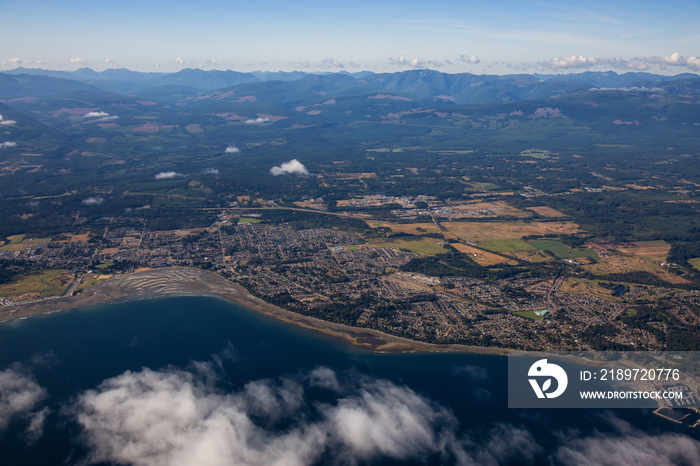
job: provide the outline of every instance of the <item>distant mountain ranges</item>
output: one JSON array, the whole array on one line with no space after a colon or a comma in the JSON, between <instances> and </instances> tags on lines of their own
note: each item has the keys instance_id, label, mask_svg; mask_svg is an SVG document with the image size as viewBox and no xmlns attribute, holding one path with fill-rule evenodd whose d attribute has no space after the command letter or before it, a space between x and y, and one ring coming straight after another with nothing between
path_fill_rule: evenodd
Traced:
<instances>
[{"instance_id":1,"label":"distant mountain ranges","mask_svg":"<svg viewBox=\"0 0 700 466\"><path fill-rule=\"evenodd\" d=\"M379 93L390 93L395 96L418 101L432 100L445 103L478 104L552 98L573 92L608 89L646 92L655 90L675 94L697 94L700 90L700 76L690 73L668 76L634 72L620 74L610 71L560 75L518 74L500 76L496 75L449 74L431 70L413 70L391 73L373 73L369 72L351 73L316 74L301 72L260 72L246 73L234 71L187 69L174 73L151 73L132 71L125 69L110 69L100 72L85 68L70 72L23 68L0 73L0 101L31 95L38 97L84 91L88 92L100 90L119 94L157 98L164 102L177 100L173 96L179 98L244 85L252 91L262 92L266 89L274 89L291 94L309 90L330 97Z\"/></svg>"}]
</instances>

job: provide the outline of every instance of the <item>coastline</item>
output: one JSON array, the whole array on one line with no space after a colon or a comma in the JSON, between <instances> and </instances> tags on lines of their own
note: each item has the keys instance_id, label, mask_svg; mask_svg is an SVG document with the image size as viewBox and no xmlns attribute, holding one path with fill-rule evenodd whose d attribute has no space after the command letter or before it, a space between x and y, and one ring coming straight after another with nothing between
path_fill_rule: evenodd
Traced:
<instances>
[{"instance_id":1,"label":"coastline","mask_svg":"<svg viewBox=\"0 0 700 466\"><path fill-rule=\"evenodd\" d=\"M458 345L443 345L421 342L386 334L376 330L349 326L295 313L278 307L252 295L242 286L228 280L213 272L194 268L171 267L139 271L113 277L92 286L77 295L0 308L0 324L35 315L51 314L59 311L110 302L184 296L210 296L236 303L251 310L340 339L355 346L374 351L399 352L419 352L470 353L504 355L508 354L509 349Z\"/></svg>"}]
</instances>

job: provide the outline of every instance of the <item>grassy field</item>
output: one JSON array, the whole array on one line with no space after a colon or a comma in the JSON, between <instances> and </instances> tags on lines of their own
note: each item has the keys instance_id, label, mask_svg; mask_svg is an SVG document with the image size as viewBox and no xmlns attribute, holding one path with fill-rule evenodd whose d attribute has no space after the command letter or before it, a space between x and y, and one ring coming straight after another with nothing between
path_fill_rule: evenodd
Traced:
<instances>
[{"instance_id":1,"label":"grassy field","mask_svg":"<svg viewBox=\"0 0 700 466\"><path fill-rule=\"evenodd\" d=\"M510 222L446 222L442 223L449 233L458 239L473 242L482 242L496 240L506 240L519 239L523 236L542 236L550 234L555 235L578 233L580 230L577 224L570 222L532 222L512 221Z\"/></svg>"},{"instance_id":2,"label":"grassy field","mask_svg":"<svg viewBox=\"0 0 700 466\"><path fill-rule=\"evenodd\" d=\"M470 258L482 266L487 266L505 263L514 263L509 259L493 253L485 251L484 250L460 243L454 243L450 245L462 253L468 254Z\"/></svg>"},{"instance_id":3,"label":"grassy field","mask_svg":"<svg viewBox=\"0 0 700 466\"><path fill-rule=\"evenodd\" d=\"M527 207L526 209L537 213L540 215L551 218L562 217L566 215L556 210L546 206L537 206L535 207Z\"/></svg>"},{"instance_id":4,"label":"grassy field","mask_svg":"<svg viewBox=\"0 0 700 466\"><path fill-rule=\"evenodd\" d=\"M409 234L419 236L428 233L435 233L439 234L440 232L436 226L432 223L418 223L402 224L374 221L367 221L368 225L372 228L378 228L382 227L391 229L392 233Z\"/></svg>"},{"instance_id":5,"label":"grassy field","mask_svg":"<svg viewBox=\"0 0 700 466\"><path fill-rule=\"evenodd\" d=\"M700 258L692 258L688 260L688 263L695 268L695 269L700 271Z\"/></svg>"},{"instance_id":6,"label":"grassy field","mask_svg":"<svg viewBox=\"0 0 700 466\"><path fill-rule=\"evenodd\" d=\"M388 247L400 249L406 249L419 254L440 254L448 251L441 245L437 244L440 240L433 238L427 238L404 236L406 237L379 238L370 241L370 245L378 247Z\"/></svg>"},{"instance_id":7,"label":"grassy field","mask_svg":"<svg viewBox=\"0 0 700 466\"><path fill-rule=\"evenodd\" d=\"M531 311L525 311L523 312L518 312L515 314L534 320L540 320L544 318L544 316L538 315Z\"/></svg>"},{"instance_id":8,"label":"grassy field","mask_svg":"<svg viewBox=\"0 0 700 466\"><path fill-rule=\"evenodd\" d=\"M251 218L245 218L245 217L239 219L238 223L245 224L254 224L262 222L262 220L261 219Z\"/></svg>"},{"instance_id":9,"label":"grassy field","mask_svg":"<svg viewBox=\"0 0 700 466\"><path fill-rule=\"evenodd\" d=\"M25 238L25 234L8 237L8 238L11 241L0 248L0 251L15 251L22 250L26 247L38 242L49 242L52 238Z\"/></svg>"},{"instance_id":10,"label":"grassy field","mask_svg":"<svg viewBox=\"0 0 700 466\"><path fill-rule=\"evenodd\" d=\"M571 258L571 254L569 252L569 247L565 244L555 240L529 240L529 244L542 251L550 251L560 258Z\"/></svg>"},{"instance_id":11,"label":"grassy field","mask_svg":"<svg viewBox=\"0 0 700 466\"><path fill-rule=\"evenodd\" d=\"M671 273L665 268L657 264L647 258L618 252L611 252L605 258L601 257L596 264L584 265L584 268L592 273L599 275L640 271L652 273L661 279L670 283L687 283L687 279Z\"/></svg>"},{"instance_id":12,"label":"grassy field","mask_svg":"<svg viewBox=\"0 0 700 466\"><path fill-rule=\"evenodd\" d=\"M619 251L624 253L647 258L653 261L665 261L671 247L671 245L662 240L657 241L645 241L632 243L634 247L624 248L618 248Z\"/></svg>"},{"instance_id":13,"label":"grassy field","mask_svg":"<svg viewBox=\"0 0 700 466\"><path fill-rule=\"evenodd\" d=\"M533 247L527 242L521 239L509 239L507 240L488 240L479 242L479 246L488 250L499 253L506 252L529 251L536 251L537 248Z\"/></svg>"},{"instance_id":14,"label":"grassy field","mask_svg":"<svg viewBox=\"0 0 700 466\"><path fill-rule=\"evenodd\" d=\"M52 270L47 270L33 274L24 276L13 282L0 286L0 296L11 297L22 297L22 299L35 299L58 295L62 294L74 277L68 270L62 269L56 269Z\"/></svg>"}]
</instances>

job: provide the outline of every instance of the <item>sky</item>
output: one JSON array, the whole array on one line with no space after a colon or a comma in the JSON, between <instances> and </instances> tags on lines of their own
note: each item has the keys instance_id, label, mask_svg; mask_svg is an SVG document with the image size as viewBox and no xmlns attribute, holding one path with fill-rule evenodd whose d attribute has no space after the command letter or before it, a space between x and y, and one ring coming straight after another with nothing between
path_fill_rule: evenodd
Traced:
<instances>
[{"instance_id":1,"label":"sky","mask_svg":"<svg viewBox=\"0 0 700 466\"><path fill-rule=\"evenodd\" d=\"M123 68L141 71L175 72L185 68L279 71L395 71L414 68L429 68L451 73L501 74L524 73L566 73L590 70L643 71L663 74L700 73L700 0L671 0L663 2L636 0L577 1L497 0L489 2L466 0L356 0L350 1L286 0L262 0L251 2L225 0L171 1L0 0L0 71L21 66L61 70Z\"/></svg>"}]
</instances>

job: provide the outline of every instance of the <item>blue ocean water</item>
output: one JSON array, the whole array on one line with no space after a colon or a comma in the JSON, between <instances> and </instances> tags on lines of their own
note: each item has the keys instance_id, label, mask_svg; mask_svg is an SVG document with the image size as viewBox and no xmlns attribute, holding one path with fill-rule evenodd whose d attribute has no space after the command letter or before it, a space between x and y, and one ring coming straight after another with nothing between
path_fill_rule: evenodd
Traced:
<instances>
[{"instance_id":1,"label":"blue ocean water","mask_svg":"<svg viewBox=\"0 0 700 466\"><path fill-rule=\"evenodd\" d=\"M649 410L516 410L507 408L507 362L505 357L469 354L398 354L372 353L324 335L270 318L232 303L210 298L186 297L107 304L31 318L0 326L0 465L38 465L96 463L143 464L193 464L194 457L209 464L265 464L273 459L280 464L572 464L605 448L613 448L610 465L634 462L641 445L647 445L644 458L682 464L700 464L700 433L653 416ZM15 409L2 385L11 376L23 382L11 390L34 388L37 400ZM162 413L165 425L152 425L153 417L130 425L128 421L158 408L161 401L168 407ZM164 445L150 435L157 428L166 429ZM244 443L226 438L232 430L247 435ZM656 445L677 446L661 452ZM215 444L203 452L196 445Z\"/></svg>"}]
</instances>

